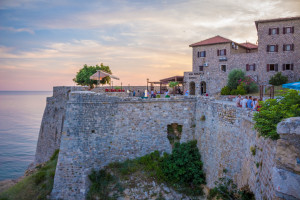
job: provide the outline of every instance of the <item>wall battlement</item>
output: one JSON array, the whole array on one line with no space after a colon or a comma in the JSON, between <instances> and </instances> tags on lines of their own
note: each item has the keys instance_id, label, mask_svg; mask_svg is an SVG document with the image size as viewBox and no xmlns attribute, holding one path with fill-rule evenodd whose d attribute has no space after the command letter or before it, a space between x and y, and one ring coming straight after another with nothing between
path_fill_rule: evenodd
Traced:
<instances>
[{"instance_id":1,"label":"wall battlement","mask_svg":"<svg viewBox=\"0 0 300 200\"><path fill-rule=\"evenodd\" d=\"M49 143L45 147L54 149L58 144L53 142L58 141L59 134L55 136L57 127L61 128L60 151L54 181L54 187L51 195L51 199L84 199L89 186L88 175L92 169L99 169L113 162L136 158L157 150L161 152L171 152L172 147L167 137L167 126L173 123L182 124L182 133L180 142L185 142L194 139L198 141L198 147L202 156L208 187L213 187L216 180L224 175L222 169L228 169L227 175L240 187L248 185L258 199L291 198L300 198L299 192L293 188L300 186L300 173L298 160L300 156L299 131L300 118L293 119L293 123L285 122L284 125L279 125L279 133L286 132L279 141L274 141L257 136L257 132L253 128L253 112L245 109L235 107L233 102L215 100L210 97L176 97L156 99L123 98L108 96L102 93L84 92L72 90L68 97L57 93L56 97L50 98L45 110L41 131L44 135L39 137L40 149L37 153L38 157L48 155L48 151L42 148L41 144ZM61 104L65 108L58 113L54 108ZM289 177L290 184L281 176L283 172ZM42 127L46 127L49 135L46 137ZM256 154L252 156L251 147L256 148ZM289 156L283 153L288 148ZM69 90L65 88L60 92L68 92ZM58 117L60 113L64 118ZM56 101L53 105L50 101Z\"/></svg>"}]
</instances>

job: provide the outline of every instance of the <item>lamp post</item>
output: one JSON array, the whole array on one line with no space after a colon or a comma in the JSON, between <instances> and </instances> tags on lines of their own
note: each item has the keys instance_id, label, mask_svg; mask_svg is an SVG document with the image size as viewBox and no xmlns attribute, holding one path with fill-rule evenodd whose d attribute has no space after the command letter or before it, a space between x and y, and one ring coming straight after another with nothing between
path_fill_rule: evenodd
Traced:
<instances>
[{"instance_id":1,"label":"lamp post","mask_svg":"<svg viewBox=\"0 0 300 200\"><path fill-rule=\"evenodd\" d=\"M147 90L148 92L148 88L149 78L147 78Z\"/></svg>"}]
</instances>

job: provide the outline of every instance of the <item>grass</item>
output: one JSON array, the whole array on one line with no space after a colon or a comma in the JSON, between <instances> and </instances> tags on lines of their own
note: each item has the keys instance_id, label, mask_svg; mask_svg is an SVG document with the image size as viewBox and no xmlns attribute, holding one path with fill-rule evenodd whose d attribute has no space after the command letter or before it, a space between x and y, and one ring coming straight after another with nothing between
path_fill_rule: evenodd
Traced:
<instances>
[{"instance_id":1,"label":"grass","mask_svg":"<svg viewBox=\"0 0 300 200\"><path fill-rule=\"evenodd\" d=\"M56 150L53 155L50 159L45 165L45 166L39 168L36 172L31 175L26 177L15 185L11 187L5 191L0 194L0 200L40 200L47 199L47 195L50 195L51 192L53 187L54 178L57 161L59 151L57 150Z\"/></svg>"}]
</instances>

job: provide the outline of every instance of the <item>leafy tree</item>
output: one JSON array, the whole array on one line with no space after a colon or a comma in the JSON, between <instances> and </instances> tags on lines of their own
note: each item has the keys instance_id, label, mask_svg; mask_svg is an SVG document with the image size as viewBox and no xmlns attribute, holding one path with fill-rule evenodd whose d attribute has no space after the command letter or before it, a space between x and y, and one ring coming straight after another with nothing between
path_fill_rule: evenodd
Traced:
<instances>
[{"instance_id":1,"label":"leafy tree","mask_svg":"<svg viewBox=\"0 0 300 200\"><path fill-rule=\"evenodd\" d=\"M175 88L178 84L179 86L179 82L169 82L169 87L173 87L173 93L175 96Z\"/></svg>"},{"instance_id":2,"label":"leafy tree","mask_svg":"<svg viewBox=\"0 0 300 200\"><path fill-rule=\"evenodd\" d=\"M288 77L281 74L281 72L278 72L278 73L271 77L269 81L269 84L276 86L278 86L284 84L288 82Z\"/></svg>"},{"instance_id":3,"label":"leafy tree","mask_svg":"<svg viewBox=\"0 0 300 200\"><path fill-rule=\"evenodd\" d=\"M259 109L260 112L255 113L253 118L255 122L254 128L264 137L268 137L275 140L279 138L279 135L277 133L277 124L284 119L287 118L300 116L300 96L298 91L294 90L288 90L283 96L276 99L269 99L264 102L259 102L261 106Z\"/></svg>"},{"instance_id":4,"label":"leafy tree","mask_svg":"<svg viewBox=\"0 0 300 200\"><path fill-rule=\"evenodd\" d=\"M86 85L90 86L90 88L92 88L97 84L97 80L91 80L90 77L91 76L96 73L97 70L101 70L107 72L111 74L112 73L109 67L110 66L104 66L101 62L101 65L92 66L88 66L85 64L83 68L78 71L76 77L72 80L75 82L79 85L85 86ZM110 82L110 77L104 77L100 82L100 84L104 85L105 84L109 84Z\"/></svg>"},{"instance_id":5,"label":"leafy tree","mask_svg":"<svg viewBox=\"0 0 300 200\"><path fill-rule=\"evenodd\" d=\"M194 186L202 184L205 184L205 175L202 168L203 165L199 151L197 147L197 141L195 140L187 143L175 143L175 147L173 150L171 155L165 155L164 159L162 163L162 171L166 178L169 182L185 186Z\"/></svg>"},{"instance_id":6,"label":"leafy tree","mask_svg":"<svg viewBox=\"0 0 300 200\"><path fill-rule=\"evenodd\" d=\"M228 76L228 80L227 85L231 90L236 89L239 84L238 82L245 79L245 72L240 69L233 69L233 70L229 72Z\"/></svg>"}]
</instances>

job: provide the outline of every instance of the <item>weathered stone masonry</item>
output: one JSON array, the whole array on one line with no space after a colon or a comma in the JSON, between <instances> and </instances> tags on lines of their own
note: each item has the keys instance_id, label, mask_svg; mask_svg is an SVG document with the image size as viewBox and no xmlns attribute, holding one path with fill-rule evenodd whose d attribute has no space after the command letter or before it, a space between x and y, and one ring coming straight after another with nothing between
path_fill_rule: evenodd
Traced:
<instances>
[{"instance_id":1,"label":"weathered stone masonry","mask_svg":"<svg viewBox=\"0 0 300 200\"><path fill-rule=\"evenodd\" d=\"M208 187L214 187L214 182L223 176L223 168L228 170L227 175L233 179L239 186L249 185L257 199L274 199L278 198L293 199L300 198L300 193L298 189L300 185L300 118L284 122L278 126L278 132L282 135L280 140L274 141L257 136L257 132L253 130L252 112L241 108L236 108L232 103L199 96L193 97L182 97L145 100L137 98L121 98L88 92L71 92L69 100L66 104L66 110L60 146L60 151L51 199L84 199L89 185L87 176L93 168L99 169L111 162L135 158L149 153L155 150L171 153L171 146L167 138L167 125L174 123L181 125L183 129L180 143L193 139L197 139L206 174ZM42 150L41 144L45 144L45 148L53 148L52 140L46 140L54 137L58 121L53 121L51 126L49 122L54 113L48 111L49 107L45 112L43 122L47 122L49 136L39 139L39 145ZM36 153L39 158L49 154L47 150L40 151ZM256 148L256 154L252 156L251 147ZM66 100L62 97L61 102Z\"/></svg>"}]
</instances>

